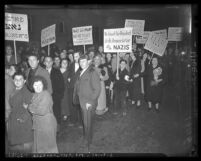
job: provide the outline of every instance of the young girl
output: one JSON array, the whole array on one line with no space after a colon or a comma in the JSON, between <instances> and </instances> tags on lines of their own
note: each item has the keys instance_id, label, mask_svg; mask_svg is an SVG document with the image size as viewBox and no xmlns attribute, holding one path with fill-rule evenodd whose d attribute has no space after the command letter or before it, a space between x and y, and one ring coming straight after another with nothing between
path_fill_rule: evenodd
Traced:
<instances>
[{"instance_id":1,"label":"young girl","mask_svg":"<svg viewBox=\"0 0 201 161\"><path fill-rule=\"evenodd\" d=\"M56 136L57 124L52 108L53 104L52 97L47 90L47 84L46 79L40 76L35 76L34 80L33 81L33 86L35 93L31 101L31 104L27 105L24 105L25 109L28 106L29 111L32 113L33 117L34 140L34 150L33 148L34 153L58 153L57 143L56 142Z\"/></svg>"}]
</instances>

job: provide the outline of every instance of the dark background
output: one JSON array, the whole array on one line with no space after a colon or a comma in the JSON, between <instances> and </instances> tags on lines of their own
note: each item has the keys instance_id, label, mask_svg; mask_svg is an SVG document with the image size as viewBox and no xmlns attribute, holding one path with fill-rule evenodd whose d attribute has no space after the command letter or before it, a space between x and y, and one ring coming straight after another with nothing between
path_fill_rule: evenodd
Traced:
<instances>
[{"instance_id":1,"label":"dark background","mask_svg":"<svg viewBox=\"0 0 201 161\"><path fill-rule=\"evenodd\" d=\"M93 27L93 38L94 44L103 44L103 29L112 28L123 28L125 24L125 19L134 19L145 20L145 31L151 31L155 30L168 29L168 27L184 27L184 40L189 39L189 27L190 21L195 17L191 15L192 8L191 10L192 5L188 5L182 4L177 5L165 4L161 5L157 4L153 5L138 5L140 4L134 5L135 4L127 5L117 5L112 5L6 5L6 8L5 12L27 14L28 18L29 26L28 24L29 32L30 42L36 42L40 44L40 38L41 30L53 24L56 24L56 43L60 49L66 47L68 43L72 43L72 28L76 27L92 25ZM16 42L19 44L24 42Z\"/></svg>"}]
</instances>

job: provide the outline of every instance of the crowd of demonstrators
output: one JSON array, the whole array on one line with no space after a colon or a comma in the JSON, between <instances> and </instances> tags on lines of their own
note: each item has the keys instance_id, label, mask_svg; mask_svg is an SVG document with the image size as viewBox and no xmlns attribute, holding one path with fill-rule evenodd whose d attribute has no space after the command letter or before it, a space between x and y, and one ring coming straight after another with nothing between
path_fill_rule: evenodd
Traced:
<instances>
[{"instance_id":1,"label":"crowd of demonstrators","mask_svg":"<svg viewBox=\"0 0 201 161\"><path fill-rule=\"evenodd\" d=\"M95 115L103 115L108 112L115 114L122 114L126 116L128 110L129 100L133 107L140 107L143 103L143 101L147 103L147 109L151 109L162 110L163 91L165 86L174 88L177 92L178 98L181 98L182 89L186 86L189 91L191 87L191 66L190 51L186 48L175 49L171 46L168 46L163 56L161 57L146 50L141 46L133 45L132 53L104 53L102 44L96 48L93 46L88 48L83 52L72 47L60 49L54 44L50 49L49 56L44 48L39 49L28 47L26 48L20 47L17 54L18 65L16 62L12 47L10 45L6 46L5 60L5 78L6 82L5 101L5 110L8 140L10 145L13 149L21 147L29 149L32 144L30 128L34 127L34 137L33 146L34 152L58 152L56 141L56 136L60 131L61 124L66 122L70 126L82 128L88 145L92 143L93 119ZM19 128L24 129L15 135L14 131ZM30 121L31 116L34 122ZM18 139L20 135L24 137ZM30 111L31 115L28 115Z\"/></svg>"}]
</instances>

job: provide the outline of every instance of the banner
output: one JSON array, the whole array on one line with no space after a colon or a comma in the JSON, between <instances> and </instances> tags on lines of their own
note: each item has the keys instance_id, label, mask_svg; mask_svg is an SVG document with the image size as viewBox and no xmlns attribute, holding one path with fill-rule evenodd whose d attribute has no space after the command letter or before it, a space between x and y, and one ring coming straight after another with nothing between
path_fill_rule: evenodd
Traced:
<instances>
[{"instance_id":1,"label":"banner","mask_svg":"<svg viewBox=\"0 0 201 161\"><path fill-rule=\"evenodd\" d=\"M132 50L132 28L120 28L116 29L104 29L104 52L131 52Z\"/></svg>"},{"instance_id":2,"label":"banner","mask_svg":"<svg viewBox=\"0 0 201 161\"><path fill-rule=\"evenodd\" d=\"M56 42L56 38L55 33L56 24L50 26L46 28L45 27L42 31L41 29L41 47L43 47L51 44Z\"/></svg>"},{"instance_id":3,"label":"banner","mask_svg":"<svg viewBox=\"0 0 201 161\"><path fill-rule=\"evenodd\" d=\"M125 27L130 27L134 30L132 30L132 35L143 35L144 31L145 20L136 20L126 19L125 23Z\"/></svg>"},{"instance_id":4,"label":"banner","mask_svg":"<svg viewBox=\"0 0 201 161\"><path fill-rule=\"evenodd\" d=\"M182 36L183 28L181 27L169 27L168 30L168 41L181 41L182 40Z\"/></svg>"},{"instance_id":5,"label":"banner","mask_svg":"<svg viewBox=\"0 0 201 161\"><path fill-rule=\"evenodd\" d=\"M165 29L161 30L152 31L152 32L158 35L164 37L162 38L167 39L167 30Z\"/></svg>"},{"instance_id":6,"label":"banner","mask_svg":"<svg viewBox=\"0 0 201 161\"><path fill-rule=\"evenodd\" d=\"M163 56L165 50L168 42L169 41L160 36L156 34L155 34L152 32L149 36L147 41L144 47L144 49L146 49L160 56Z\"/></svg>"},{"instance_id":7,"label":"banner","mask_svg":"<svg viewBox=\"0 0 201 161\"><path fill-rule=\"evenodd\" d=\"M136 36L136 43L139 44L145 44L148 38L150 33L152 32L150 31L144 31L144 34L141 36L137 35L139 36Z\"/></svg>"},{"instance_id":8,"label":"banner","mask_svg":"<svg viewBox=\"0 0 201 161\"><path fill-rule=\"evenodd\" d=\"M80 27L72 28L72 30L73 42L74 46L79 45L86 45L93 44L92 31L92 26L83 26L85 27Z\"/></svg>"},{"instance_id":9,"label":"banner","mask_svg":"<svg viewBox=\"0 0 201 161\"><path fill-rule=\"evenodd\" d=\"M24 41L28 42L29 41L28 28L28 22L27 15L23 14L6 13L5 14L5 40L11 40L20 41Z\"/></svg>"}]
</instances>

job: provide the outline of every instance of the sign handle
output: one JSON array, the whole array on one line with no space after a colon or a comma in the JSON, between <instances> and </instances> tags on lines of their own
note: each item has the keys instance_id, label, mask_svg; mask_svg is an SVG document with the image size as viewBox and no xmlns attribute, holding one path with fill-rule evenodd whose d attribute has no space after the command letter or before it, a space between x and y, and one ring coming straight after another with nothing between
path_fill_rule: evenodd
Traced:
<instances>
[{"instance_id":1,"label":"sign handle","mask_svg":"<svg viewBox=\"0 0 201 161\"><path fill-rule=\"evenodd\" d=\"M149 63L149 65L153 57L154 53L152 51L152 55L150 59Z\"/></svg>"},{"instance_id":2,"label":"sign handle","mask_svg":"<svg viewBox=\"0 0 201 161\"><path fill-rule=\"evenodd\" d=\"M84 55L85 53L85 45L83 45L84 49Z\"/></svg>"},{"instance_id":3,"label":"sign handle","mask_svg":"<svg viewBox=\"0 0 201 161\"><path fill-rule=\"evenodd\" d=\"M117 51L117 75L119 78L119 53Z\"/></svg>"},{"instance_id":4,"label":"sign handle","mask_svg":"<svg viewBox=\"0 0 201 161\"><path fill-rule=\"evenodd\" d=\"M50 45L48 45L48 57L50 54Z\"/></svg>"},{"instance_id":5,"label":"sign handle","mask_svg":"<svg viewBox=\"0 0 201 161\"><path fill-rule=\"evenodd\" d=\"M17 63L17 59L16 46L16 41L14 39L14 48L15 60L16 65Z\"/></svg>"},{"instance_id":6,"label":"sign handle","mask_svg":"<svg viewBox=\"0 0 201 161\"><path fill-rule=\"evenodd\" d=\"M176 42L176 51L178 47L177 44L177 40Z\"/></svg>"}]
</instances>

